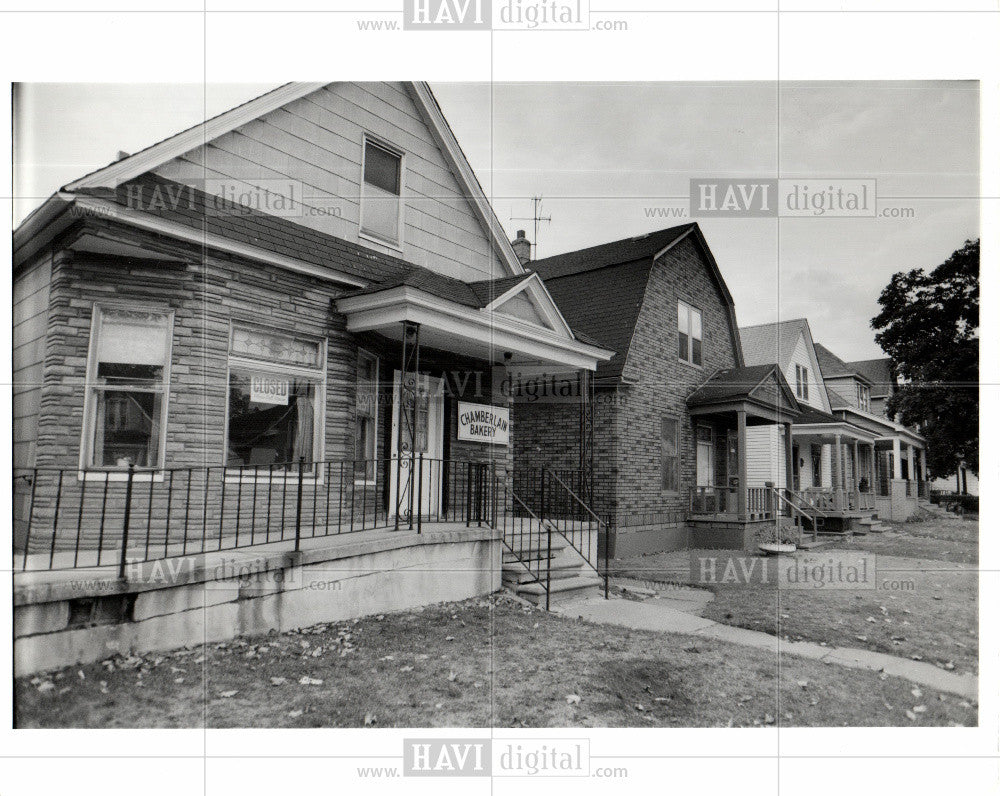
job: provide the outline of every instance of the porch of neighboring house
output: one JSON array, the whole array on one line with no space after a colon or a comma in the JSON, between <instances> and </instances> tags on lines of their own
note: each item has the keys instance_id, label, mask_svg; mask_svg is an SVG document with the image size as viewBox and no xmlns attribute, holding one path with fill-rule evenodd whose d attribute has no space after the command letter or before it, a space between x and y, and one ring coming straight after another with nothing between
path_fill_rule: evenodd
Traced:
<instances>
[{"instance_id":1,"label":"porch of neighboring house","mask_svg":"<svg viewBox=\"0 0 1000 796\"><path fill-rule=\"evenodd\" d=\"M876 451L875 502L880 517L897 521L904 521L915 514L922 507L930 504L930 493L925 450L923 441L912 434L897 434L877 438L875 444Z\"/></svg>"},{"instance_id":2,"label":"porch of neighboring house","mask_svg":"<svg viewBox=\"0 0 1000 796\"><path fill-rule=\"evenodd\" d=\"M813 409L805 409L792 431L793 489L789 497L795 505L811 516L805 523L813 532L842 533L862 529L862 525L870 525L877 510L875 492L876 470L876 434Z\"/></svg>"},{"instance_id":3,"label":"porch of neighboring house","mask_svg":"<svg viewBox=\"0 0 1000 796\"><path fill-rule=\"evenodd\" d=\"M776 366L754 366L727 370L714 375L688 398L688 410L694 426L695 449L694 453L695 485L689 497L688 523L691 529L691 546L696 548L753 550L759 542L773 540L777 516L788 512L780 497L781 490L772 483L762 486L748 486L747 427L776 424L782 426L789 458L784 472L791 473L790 446L792 424L799 414L799 408Z\"/></svg>"}]
</instances>

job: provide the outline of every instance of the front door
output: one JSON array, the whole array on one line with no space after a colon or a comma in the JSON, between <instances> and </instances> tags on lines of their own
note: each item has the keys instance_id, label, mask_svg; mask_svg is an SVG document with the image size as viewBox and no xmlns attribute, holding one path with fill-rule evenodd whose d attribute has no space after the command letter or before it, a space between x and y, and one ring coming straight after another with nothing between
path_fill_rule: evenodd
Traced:
<instances>
[{"instance_id":1,"label":"front door","mask_svg":"<svg viewBox=\"0 0 1000 796\"><path fill-rule=\"evenodd\" d=\"M401 416L401 371L395 370L394 375L390 473L389 516L395 516L398 508L400 518L407 518L418 510L425 517L439 514L440 509L444 422L444 396L441 379L423 375L419 377L414 417ZM400 422L404 423L402 449L400 456ZM410 444L411 435L415 442L412 452ZM419 496L415 490L418 484L422 487ZM423 457L422 473L419 462L421 453Z\"/></svg>"}]
</instances>

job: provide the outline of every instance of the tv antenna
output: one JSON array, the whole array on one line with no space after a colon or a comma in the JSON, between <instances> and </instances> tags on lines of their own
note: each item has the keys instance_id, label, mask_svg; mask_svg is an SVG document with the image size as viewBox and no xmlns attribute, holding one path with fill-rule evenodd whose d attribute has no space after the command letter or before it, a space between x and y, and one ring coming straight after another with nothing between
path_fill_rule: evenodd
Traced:
<instances>
[{"instance_id":1,"label":"tv antenna","mask_svg":"<svg viewBox=\"0 0 1000 796\"><path fill-rule=\"evenodd\" d=\"M533 209L531 217L511 217L510 220L529 220L533 221L533 238L531 242L531 246L533 250L533 260L538 260L538 241L539 223L547 223L552 221L551 215L545 216L541 215L542 203L542 196L536 196L531 199Z\"/></svg>"}]
</instances>

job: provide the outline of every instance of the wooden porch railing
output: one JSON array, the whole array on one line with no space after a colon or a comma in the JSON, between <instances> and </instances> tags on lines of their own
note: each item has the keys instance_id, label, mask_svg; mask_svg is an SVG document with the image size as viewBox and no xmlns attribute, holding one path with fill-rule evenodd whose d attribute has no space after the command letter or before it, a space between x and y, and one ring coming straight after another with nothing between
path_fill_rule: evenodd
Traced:
<instances>
[{"instance_id":1,"label":"wooden porch railing","mask_svg":"<svg viewBox=\"0 0 1000 796\"><path fill-rule=\"evenodd\" d=\"M689 511L691 515L706 515L729 514L739 517L738 487L724 486L698 486L691 490L689 501ZM740 519L773 519L774 506L773 495L768 487L751 487L746 490L746 514Z\"/></svg>"}]
</instances>

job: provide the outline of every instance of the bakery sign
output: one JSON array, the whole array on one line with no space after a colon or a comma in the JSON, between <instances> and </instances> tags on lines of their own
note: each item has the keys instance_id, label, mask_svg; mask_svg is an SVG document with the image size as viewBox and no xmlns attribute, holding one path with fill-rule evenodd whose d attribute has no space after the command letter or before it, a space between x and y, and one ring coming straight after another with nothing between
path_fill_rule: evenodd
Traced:
<instances>
[{"instance_id":1,"label":"bakery sign","mask_svg":"<svg viewBox=\"0 0 1000 796\"><path fill-rule=\"evenodd\" d=\"M289 401L289 380L285 378L280 378L260 373L253 373L250 380L250 401L254 403L274 405L287 405Z\"/></svg>"},{"instance_id":2,"label":"bakery sign","mask_svg":"<svg viewBox=\"0 0 1000 796\"><path fill-rule=\"evenodd\" d=\"M458 402L458 440L508 446L509 442L509 409L489 405Z\"/></svg>"}]
</instances>

